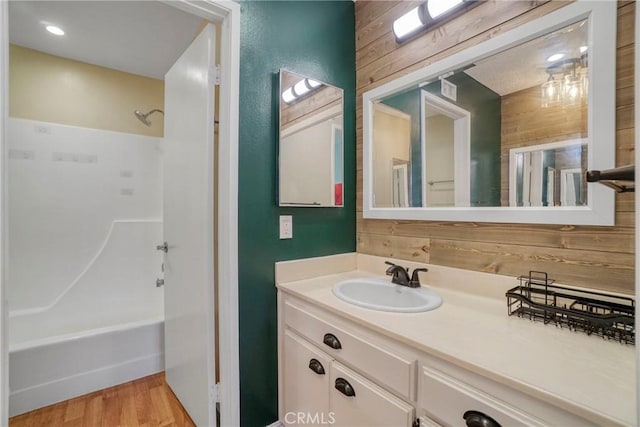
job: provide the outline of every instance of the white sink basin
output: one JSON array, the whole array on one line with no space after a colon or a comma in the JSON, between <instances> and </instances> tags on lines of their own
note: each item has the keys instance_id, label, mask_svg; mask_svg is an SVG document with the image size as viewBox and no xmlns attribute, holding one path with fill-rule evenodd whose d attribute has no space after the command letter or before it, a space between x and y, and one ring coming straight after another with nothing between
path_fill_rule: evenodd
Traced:
<instances>
[{"instance_id":1,"label":"white sink basin","mask_svg":"<svg viewBox=\"0 0 640 427\"><path fill-rule=\"evenodd\" d=\"M415 288L393 284L390 279L386 280L379 278L360 278L346 280L335 284L333 288L334 295L343 301L366 308L382 311L408 313L423 312L433 310L441 305L443 299L434 291L425 287Z\"/></svg>"}]
</instances>

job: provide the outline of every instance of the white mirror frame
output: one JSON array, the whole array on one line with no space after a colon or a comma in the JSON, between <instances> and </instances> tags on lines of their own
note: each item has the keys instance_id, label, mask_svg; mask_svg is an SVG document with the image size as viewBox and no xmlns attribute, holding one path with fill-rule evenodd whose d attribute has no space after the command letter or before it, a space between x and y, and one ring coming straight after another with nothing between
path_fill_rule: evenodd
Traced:
<instances>
[{"instance_id":1,"label":"white mirror frame","mask_svg":"<svg viewBox=\"0 0 640 427\"><path fill-rule=\"evenodd\" d=\"M516 46L584 19L588 18L589 56L590 73L588 103L588 168L598 170L613 168L615 164L615 107L617 2L579 0L551 13L401 77L363 94L363 218L414 220L551 224L594 225L612 226L615 222L615 194L611 189L599 184L589 184L587 190L588 206L564 207L443 207L377 208L373 206L373 110L374 102L424 81L435 80L439 76L468 64Z\"/></svg>"}]
</instances>

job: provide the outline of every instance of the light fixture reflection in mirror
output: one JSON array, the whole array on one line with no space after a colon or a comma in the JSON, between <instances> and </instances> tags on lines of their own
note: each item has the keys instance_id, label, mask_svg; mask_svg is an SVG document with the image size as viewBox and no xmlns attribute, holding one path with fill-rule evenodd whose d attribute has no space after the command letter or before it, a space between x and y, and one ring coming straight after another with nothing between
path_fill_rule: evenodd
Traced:
<instances>
[{"instance_id":1,"label":"light fixture reflection in mirror","mask_svg":"<svg viewBox=\"0 0 640 427\"><path fill-rule=\"evenodd\" d=\"M587 169L610 169L615 163L616 4L578 0L553 12L376 87L363 94L363 217L383 219L613 225L615 209L614 197L595 186L585 184L582 177ZM561 159L559 149L528 150L550 144L567 144L582 140L571 164ZM511 178L511 150L525 150L512 161L521 163L515 178ZM512 188L519 196L511 198ZM402 198L406 187L407 199Z\"/></svg>"},{"instance_id":2,"label":"light fixture reflection in mirror","mask_svg":"<svg viewBox=\"0 0 640 427\"><path fill-rule=\"evenodd\" d=\"M284 70L280 70L279 118L279 206L317 207L340 207L344 205L343 194L344 179L343 172L343 90L313 79Z\"/></svg>"}]
</instances>

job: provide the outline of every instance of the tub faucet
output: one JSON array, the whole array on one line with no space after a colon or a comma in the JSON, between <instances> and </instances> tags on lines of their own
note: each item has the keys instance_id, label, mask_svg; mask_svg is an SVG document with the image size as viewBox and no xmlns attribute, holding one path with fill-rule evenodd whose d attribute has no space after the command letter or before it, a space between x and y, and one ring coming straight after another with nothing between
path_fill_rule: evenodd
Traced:
<instances>
[{"instance_id":1,"label":"tub faucet","mask_svg":"<svg viewBox=\"0 0 640 427\"><path fill-rule=\"evenodd\" d=\"M411 287L411 281L409 277L408 270L403 267L390 262L385 260L385 264L391 266L387 268L386 273L387 275L392 276L392 283L405 286Z\"/></svg>"}]
</instances>

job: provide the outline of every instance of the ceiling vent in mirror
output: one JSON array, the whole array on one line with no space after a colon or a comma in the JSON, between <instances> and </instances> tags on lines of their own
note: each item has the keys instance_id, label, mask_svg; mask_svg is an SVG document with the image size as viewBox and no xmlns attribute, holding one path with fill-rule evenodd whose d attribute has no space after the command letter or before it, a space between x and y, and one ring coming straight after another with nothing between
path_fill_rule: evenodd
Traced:
<instances>
[{"instance_id":1,"label":"ceiling vent in mirror","mask_svg":"<svg viewBox=\"0 0 640 427\"><path fill-rule=\"evenodd\" d=\"M409 39L425 30L440 25L472 6L481 2L477 0L428 0L419 6L413 9L394 21L393 26L393 31L397 42L401 43Z\"/></svg>"}]
</instances>

